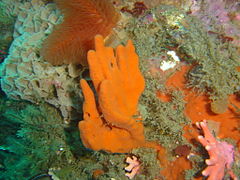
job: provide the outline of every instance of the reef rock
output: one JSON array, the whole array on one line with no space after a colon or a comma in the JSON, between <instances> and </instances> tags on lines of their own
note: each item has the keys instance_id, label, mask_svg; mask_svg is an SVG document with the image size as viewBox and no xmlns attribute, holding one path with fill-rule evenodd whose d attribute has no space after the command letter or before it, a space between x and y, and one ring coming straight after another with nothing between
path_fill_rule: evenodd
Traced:
<instances>
[{"instance_id":1,"label":"reef rock","mask_svg":"<svg viewBox=\"0 0 240 180\"><path fill-rule=\"evenodd\" d=\"M43 101L47 102L60 109L62 114L65 119L70 119L75 118L70 115L72 110L80 111L81 104L81 98L78 78L80 74L77 68L71 67L74 65L66 65L55 67L44 60L38 55L43 41L52 30L54 26L62 21L62 16L53 3L49 3L47 4L39 0L31 0L30 2L20 3L16 3L14 9L15 14L17 17L15 24L14 33L13 35L14 39L10 47L8 56L0 66L1 85L2 89L7 95L9 97L13 99L26 100L36 103Z\"/></svg>"}]
</instances>

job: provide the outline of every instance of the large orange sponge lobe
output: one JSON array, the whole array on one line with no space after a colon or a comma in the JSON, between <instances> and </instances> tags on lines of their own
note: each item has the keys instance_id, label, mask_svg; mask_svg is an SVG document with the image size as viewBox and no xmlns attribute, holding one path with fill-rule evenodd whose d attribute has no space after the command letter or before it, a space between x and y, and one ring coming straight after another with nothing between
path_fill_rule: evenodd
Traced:
<instances>
[{"instance_id":1,"label":"large orange sponge lobe","mask_svg":"<svg viewBox=\"0 0 240 180\"><path fill-rule=\"evenodd\" d=\"M117 23L119 18L119 14L115 10L112 4L109 0L55 0L57 7L61 10L64 15L64 20L62 24L57 25L53 31L44 42L41 50L41 54L45 60L49 62L54 65L68 64L72 63L86 65L87 63L86 57L87 51L94 48L94 38L96 34L100 34L104 37L110 34L112 29Z\"/></svg>"},{"instance_id":2,"label":"large orange sponge lobe","mask_svg":"<svg viewBox=\"0 0 240 180\"><path fill-rule=\"evenodd\" d=\"M95 40L95 50L88 51L88 60L91 78L98 98L96 100L93 92L87 82L83 78L80 82L83 94L85 100L83 104L83 120L79 122L80 135L83 143L86 147L96 151L103 150L113 153L125 153L135 148L144 146L146 147L151 145L145 141L144 132L144 127L138 112L138 101L140 96L144 89L144 79L138 67L138 56L131 41L128 42L126 46L118 45L116 53L115 53L113 48L104 46L103 36L96 35Z\"/></svg>"}]
</instances>

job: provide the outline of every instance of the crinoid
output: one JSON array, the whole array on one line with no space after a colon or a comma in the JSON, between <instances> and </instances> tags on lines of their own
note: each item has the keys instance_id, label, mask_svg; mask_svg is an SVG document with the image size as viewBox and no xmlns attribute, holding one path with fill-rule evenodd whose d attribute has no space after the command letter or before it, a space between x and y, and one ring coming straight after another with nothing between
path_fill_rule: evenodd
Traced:
<instances>
[{"instance_id":1,"label":"crinoid","mask_svg":"<svg viewBox=\"0 0 240 180\"><path fill-rule=\"evenodd\" d=\"M118 14L115 10L112 4L109 0L55 0L57 6L62 12L64 16L63 23L57 25L53 31L48 37L43 44L41 51L41 55L49 62L54 65L69 64L71 63L76 64L87 64L86 55L88 50L94 49L94 38L97 33L105 37L110 33L112 29L116 24L119 18Z\"/></svg>"}]
</instances>

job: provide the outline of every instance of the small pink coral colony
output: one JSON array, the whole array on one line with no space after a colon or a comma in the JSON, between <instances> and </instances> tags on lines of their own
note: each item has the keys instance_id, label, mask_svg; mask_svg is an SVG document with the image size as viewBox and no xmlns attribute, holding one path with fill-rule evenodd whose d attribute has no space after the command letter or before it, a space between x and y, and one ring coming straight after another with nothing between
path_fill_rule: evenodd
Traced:
<instances>
[{"instance_id":1,"label":"small pink coral colony","mask_svg":"<svg viewBox=\"0 0 240 180\"><path fill-rule=\"evenodd\" d=\"M126 163L130 164L126 167L125 166L125 171L126 171L128 172L124 175L126 176L130 179L134 178L135 175L139 172L140 166L140 162L139 162L137 157L135 156L130 156L132 157L127 157L126 159Z\"/></svg>"},{"instance_id":2,"label":"small pink coral colony","mask_svg":"<svg viewBox=\"0 0 240 180\"><path fill-rule=\"evenodd\" d=\"M197 127L203 131L203 136L198 136L198 138L200 142L205 148L208 152L210 158L205 161L208 166L207 167L202 173L202 175L207 176L209 176L207 180L222 180L224 176L225 169L226 167L227 171L231 177L235 180L237 180L236 176L235 176L231 170L232 163L234 162L234 147L226 142L222 142L215 139L215 138L211 133L207 126L207 124L206 120L202 121L204 122L196 123Z\"/></svg>"}]
</instances>

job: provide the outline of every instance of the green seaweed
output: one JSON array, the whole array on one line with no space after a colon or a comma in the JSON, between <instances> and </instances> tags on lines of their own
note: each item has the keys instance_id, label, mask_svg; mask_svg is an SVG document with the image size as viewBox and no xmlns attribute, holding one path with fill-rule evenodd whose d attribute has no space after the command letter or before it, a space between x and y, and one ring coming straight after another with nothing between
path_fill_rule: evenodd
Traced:
<instances>
[{"instance_id":1,"label":"green seaweed","mask_svg":"<svg viewBox=\"0 0 240 180\"><path fill-rule=\"evenodd\" d=\"M161 170L159 161L157 159L157 154L156 150L149 148L139 148L138 149L134 149L131 153L136 156L139 157L139 160L141 164L141 166L138 176L137 174L135 180L143 180L154 179L158 179L163 178L160 174L160 170Z\"/></svg>"},{"instance_id":2,"label":"green seaweed","mask_svg":"<svg viewBox=\"0 0 240 180\"><path fill-rule=\"evenodd\" d=\"M240 166L240 153L236 151L235 156L235 160L233 164L232 169L233 173L237 176L235 177L240 177L240 170L239 172Z\"/></svg>"},{"instance_id":3,"label":"green seaweed","mask_svg":"<svg viewBox=\"0 0 240 180\"><path fill-rule=\"evenodd\" d=\"M219 98L225 97L238 91L240 82L240 73L236 69L240 66L239 55L236 48L230 42L226 41L220 33L208 33L200 21L196 18L172 6L159 6L146 12L146 14L152 14L154 21L147 23L143 23L144 16L139 18L130 20L126 28L129 36L133 40L136 47L136 50L141 58L145 61L152 57L159 58L164 51L174 50L183 62L184 61L194 65L194 68L189 73L187 77L188 79L188 87L196 89L200 92L204 92L210 95L211 99L215 100Z\"/></svg>"},{"instance_id":4,"label":"green seaweed","mask_svg":"<svg viewBox=\"0 0 240 180\"><path fill-rule=\"evenodd\" d=\"M4 25L8 25L13 23L14 21L14 17L7 12L8 11L8 7L7 7L6 3L2 2L0 2L0 24Z\"/></svg>"},{"instance_id":5,"label":"green seaweed","mask_svg":"<svg viewBox=\"0 0 240 180\"><path fill-rule=\"evenodd\" d=\"M129 179L125 176L125 172L124 169L125 168L127 164L126 165L124 161L126 157L126 155L124 154L110 154L102 152L97 152L99 153L95 153L95 155L97 162L103 167L100 169L104 170L105 173L99 177L99 180L111 179L112 178L117 179L126 180Z\"/></svg>"},{"instance_id":6,"label":"green seaweed","mask_svg":"<svg viewBox=\"0 0 240 180\"><path fill-rule=\"evenodd\" d=\"M113 178L115 179L128 180L128 179L125 175L125 173L124 168L129 165L128 164L124 162L127 157L131 157L133 155L137 157L141 163L139 173L133 178L136 180L146 180L150 179L159 178L160 176L160 168L159 163L157 159L157 154L156 150L148 148L139 148L131 151L131 153L127 154L109 154L101 152L96 152L95 154L97 162L103 167L100 168L106 172L97 179L102 180L104 180Z\"/></svg>"},{"instance_id":7,"label":"green seaweed","mask_svg":"<svg viewBox=\"0 0 240 180\"><path fill-rule=\"evenodd\" d=\"M198 177L202 176L201 173L204 168L205 167L206 167L203 157L202 157L198 155L193 155L189 160L191 161L192 167L191 169L187 170L185 170L184 174L185 174L184 178L186 179L184 180L191 180Z\"/></svg>"},{"instance_id":8,"label":"green seaweed","mask_svg":"<svg viewBox=\"0 0 240 180\"><path fill-rule=\"evenodd\" d=\"M65 124L59 112L53 107L47 104L42 103L35 105L26 102L18 101L14 101L1 97L0 102L1 121L0 122L1 128L5 129L5 131L1 131L0 140L1 140L0 151L0 179L9 180L17 179L22 180L33 178L40 174L48 174L57 179L66 180L72 179L81 180L91 180L94 170L101 169L105 172L99 179L107 177L112 177L118 179L127 179L125 176L124 168L126 164L124 163L125 155L123 154L110 154L102 151L96 152L87 149L82 145L77 127L77 122L71 121L71 124Z\"/></svg>"},{"instance_id":9,"label":"green seaweed","mask_svg":"<svg viewBox=\"0 0 240 180\"><path fill-rule=\"evenodd\" d=\"M180 90L174 89L168 89L164 87L164 83L157 77L153 77L147 73L144 73L146 82L145 90L140 99L140 110L143 117L143 121L145 128L145 136L147 140L156 141L168 149L173 150L177 145L187 143L187 141L182 137L183 133L183 126L188 124L191 122L184 116L184 106L185 108L184 96ZM166 92L172 99L168 102L164 102L159 99L156 95L156 91ZM143 64L142 67L146 67Z\"/></svg>"},{"instance_id":10,"label":"green seaweed","mask_svg":"<svg viewBox=\"0 0 240 180\"><path fill-rule=\"evenodd\" d=\"M7 50L9 48L11 41L12 43L13 38L12 36L14 27L15 17L7 13L8 8L4 2L0 2L0 50Z\"/></svg>"},{"instance_id":11,"label":"green seaweed","mask_svg":"<svg viewBox=\"0 0 240 180\"><path fill-rule=\"evenodd\" d=\"M15 133L4 137L6 143L1 146L6 148L0 152L0 156L4 159L2 163L4 168L1 169L1 173L0 178L5 179L14 179L18 176L18 179L26 179L31 177L35 175L46 171L55 164L61 164L66 162L73 161L74 157L69 149L64 132L65 125L62 123L62 119L57 110L49 105L44 104L40 104L39 106L28 105L21 110L16 111L14 108L6 109L3 114L4 118L11 124L17 124L17 130L15 127ZM6 127L7 123L1 122L2 127Z\"/></svg>"}]
</instances>

